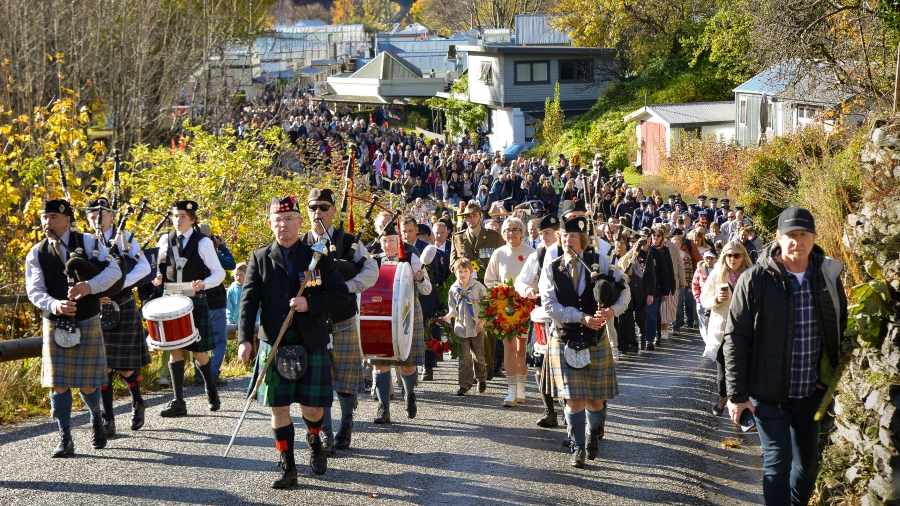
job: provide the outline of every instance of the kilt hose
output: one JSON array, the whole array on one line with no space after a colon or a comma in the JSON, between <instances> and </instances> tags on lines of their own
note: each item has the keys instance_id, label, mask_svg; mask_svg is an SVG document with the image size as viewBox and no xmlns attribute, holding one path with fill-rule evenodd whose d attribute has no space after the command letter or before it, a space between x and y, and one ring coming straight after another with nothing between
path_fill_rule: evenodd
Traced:
<instances>
[{"instance_id":1,"label":"kilt hose","mask_svg":"<svg viewBox=\"0 0 900 506\"><path fill-rule=\"evenodd\" d=\"M118 326L113 329L102 331L107 355L107 367L114 370L124 371L135 370L140 371L143 365L149 364L151 359L145 335L141 316L136 306L136 302L132 296L122 302L116 301L119 306L120 322Z\"/></svg>"},{"instance_id":2,"label":"kilt hose","mask_svg":"<svg viewBox=\"0 0 900 506\"><path fill-rule=\"evenodd\" d=\"M347 394L355 394L364 393L365 389L364 384L363 359L357 327L356 316L341 322L334 323L332 332L333 344L331 351L331 372L334 391Z\"/></svg>"},{"instance_id":3,"label":"kilt hose","mask_svg":"<svg viewBox=\"0 0 900 506\"><path fill-rule=\"evenodd\" d=\"M615 366L611 351L609 340L603 336L597 345L590 348L591 364L581 369L574 369L568 366L565 360L565 344L556 337L551 337L545 363L549 361L552 379L551 383L553 396L568 399L611 399L618 395L618 387Z\"/></svg>"},{"instance_id":4,"label":"kilt hose","mask_svg":"<svg viewBox=\"0 0 900 506\"><path fill-rule=\"evenodd\" d=\"M57 322L44 318L43 323L42 365L41 380L42 387L98 388L108 383L107 358L99 315L76 323L81 333L80 344L67 348L58 346L52 336Z\"/></svg>"},{"instance_id":5,"label":"kilt hose","mask_svg":"<svg viewBox=\"0 0 900 506\"><path fill-rule=\"evenodd\" d=\"M418 297L415 298L414 321L414 326L412 336L412 340L409 357L404 361L388 359L371 359L372 365L388 366L424 366L424 344L425 334L423 316Z\"/></svg>"},{"instance_id":6,"label":"kilt hose","mask_svg":"<svg viewBox=\"0 0 900 506\"><path fill-rule=\"evenodd\" d=\"M281 377L277 372L274 360L267 371L258 391L257 398L261 407L283 407L296 403L309 407L320 407L331 408L333 397L331 370L331 357L328 350L311 351L307 349L308 361L308 370L299 380L287 380ZM260 370L267 360L272 349L272 344L260 341L257 359L253 374L248 387L248 396L255 385ZM279 347L287 345L300 344L301 342L293 328L289 328L285 334Z\"/></svg>"},{"instance_id":7,"label":"kilt hose","mask_svg":"<svg viewBox=\"0 0 900 506\"><path fill-rule=\"evenodd\" d=\"M208 352L214 349L215 345L208 305L207 297L190 297L193 304L193 310L192 312L194 323L198 330L200 335L200 340L182 348L182 350L194 352Z\"/></svg>"}]
</instances>

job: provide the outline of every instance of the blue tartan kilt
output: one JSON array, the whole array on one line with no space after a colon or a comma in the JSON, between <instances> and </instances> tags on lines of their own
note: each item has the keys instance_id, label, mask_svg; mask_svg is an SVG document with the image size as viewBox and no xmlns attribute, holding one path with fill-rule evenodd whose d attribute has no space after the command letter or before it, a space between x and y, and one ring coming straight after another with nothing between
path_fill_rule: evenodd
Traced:
<instances>
[{"instance_id":1,"label":"blue tartan kilt","mask_svg":"<svg viewBox=\"0 0 900 506\"><path fill-rule=\"evenodd\" d=\"M193 304L193 315L194 323L198 330L200 335L200 340L182 348L184 350L194 352L208 352L214 349L215 345L207 298L205 297L190 297Z\"/></svg>"},{"instance_id":2,"label":"blue tartan kilt","mask_svg":"<svg viewBox=\"0 0 900 506\"><path fill-rule=\"evenodd\" d=\"M391 366L410 366L408 365L420 366L424 366L424 351L425 347L424 343L425 335L423 316L418 297L415 297L414 316L414 325L410 353L407 359L403 361L387 359L371 359L372 365Z\"/></svg>"},{"instance_id":3,"label":"blue tartan kilt","mask_svg":"<svg viewBox=\"0 0 900 506\"><path fill-rule=\"evenodd\" d=\"M108 383L107 358L99 315L76 323L81 333L80 344L67 348L58 346L52 336L57 322L43 318L43 334L41 382L43 387L98 388Z\"/></svg>"},{"instance_id":4,"label":"blue tartan kilt","mask_svg":"<svg viewBox=\"0 0 900 506\"><path fill-rule=\"evenodd\" d=\"M269 367L257 393L257 398L261 407L279 407L288 406L295 403L309 407L331 407L333 399L331 367L331 356L329 350L307 351L308 359L308 370L299 380L286 380L279 375L276 369L274 361ZM248 396L255 385L260 369L266 362L272 349L272 344L265 342L260 342L256 364L253 375L248 388ZM285 334L279 346L297 344L301 342L291 327Z\"/></svg>"},{"instance_id":5,"label":"blue tartan kilt","mask_svg":"<svg viewBox=\"0 0 900 506\"><path fill-rule=\"evenodd\" d=\"M355 316L344 321L333 324L331 358L331 372L334 391L347 394L355 394L364 393L365 389L363 369L363 358L357 326L357 320Z\"/></svg>"}]
</instances>

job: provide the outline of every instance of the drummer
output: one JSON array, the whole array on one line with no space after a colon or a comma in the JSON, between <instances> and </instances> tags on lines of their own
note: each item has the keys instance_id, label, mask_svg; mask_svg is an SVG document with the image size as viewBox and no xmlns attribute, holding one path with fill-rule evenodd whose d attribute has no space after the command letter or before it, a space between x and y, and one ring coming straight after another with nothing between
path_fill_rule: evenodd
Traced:
<instances>
[{"instance_id":1,"label":"drummer","mask_svg":"<svg viewBox=\"0 0 900 506\"><path fill-rule=\"evenodd\" d=\"M331 408L325 409L322 425L322 441L327 455L332 455L336 448L345 449L350 447L352 436L354 411L358 394L364 392L363 357L361 351L356 319L358 304L356 295L375 285L378 279L379 270L377 262L371 258L362 242L353 235L333 227L333 221L337 210L334 192L329 189L312 188L308 195L308 213L312 229L301 237L301 241L309 245L315 245L323 236L338 271L342 276L351 295L351 300L347 305L331 313L333 346L331 350L331 369L333 388L337 395L341 411L341 425L336 437L333 430Z\"/></svg>"},{"instance_id":2,"label":"drummer","mask_svg":"<svg viewBox=\"0 0 900 506\"><path fill-rule=\"evenodd\" d=\"M212 240L202 234L197 227L199 203L189 200L181 200L173 204L172 219L175 230L162 237L159 242L159 273L153 283L156 287L165 283L167 291L171 283L189 283L193 294L190 298L193 304L193 318L201 339L180 349L171 350L168 366L172 383L174 398L159 415L163 417L187 417L187 408L183 397L184 377L184 351L191 351L204 382L210 411L219 411L221 404L212 373L209 353L214 347L214 342L205 291L222 283L225 277L225 272L220 263ZM182 269L176 268L179 261L184 264Z\"/></svg>"},{"instance_id":3,"label":"drummer","mask_svg":"<svg viewBox=\"0 0 900 506\"><path fill-rule=\"evenodd\" d=\"M410 352L406 360L377 359L372 361L375 371L375 388L379 404L374 424L386 424L390 422L391 366L398 366L405 394L407 416L411 419L417 415L417 406L415 392L415 386L418 374L418 367L424 365L424 325L421 306L418 296L431 294L432 287L429 277L418 255L401 246L402 242L396 224L398 220L390 221L379 233L379 240L383 253L378 257L381 263L388 261L409 263L412 269L416 290L413 331Z\"/></svg>"},{"instance_id":4,"label":"drummer","mask_svg":"<svg viewBox=\"0 0 900 506\"><path fill-rule=\"evenodd\" d=\"M140 371L143 366L150 363L150 353L146 342L142 320L137 308L132 289L135 284L151 273L151 267L132 234L125 233L112 240L116 232L112 225L113 213L108 199L104 197L95 197L87 203L88 221L93 229L98 231L101 242L108 247L111 253L127 255L137 262L126 275L123 290L112 298L101 298L101 307L118 306L118 325L103 330L103 334L107 357L108 384L101 387L103 410L102 414L105 434L109 437L115 434L113 391L114 370L118 372L128 387L132 402L131 430L138 430L144 425L145 403L141 393L140 380ZM103 323L103 315L101 311L101 323Z\"/></svg>"}]
</instances>

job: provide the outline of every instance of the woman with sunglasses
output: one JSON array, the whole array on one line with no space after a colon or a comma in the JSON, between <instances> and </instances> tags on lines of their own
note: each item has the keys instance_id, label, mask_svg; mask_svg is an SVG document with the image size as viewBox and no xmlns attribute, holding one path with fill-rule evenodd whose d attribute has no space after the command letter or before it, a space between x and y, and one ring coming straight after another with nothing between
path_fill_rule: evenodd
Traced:
<instances>
[{"instance_id":1,"label":"woman with sunglasses","mask_svg":"<svg viewBox=\"0 0 900 506\"><path fill-rule=\"evenodd\" d=\"M484 280L486 286L490 289L510 279L516 279L524 266L526 259L536 250L524 241L525 226L519 218L509 218L503 223L501 234L507 243L493 252L486 268ZM509 390L508 394L503 403L504 407L511 407L525 403L525 386L527 377L526 352L527 333L510 340L503 340L504 356L504 362Z\"/></svg>"},{"instance_id":2,"label":"woman with sunglasses","mask_svg":"<svg viewBox=\"0 0 900 506\"><path fill-rule=\"evenodd\" d=\"M703 356L714 359L717 365L717 383L720 400L712 407L712 412L717 416L721 416L726 406L727 396L725 377L725 366L722 346L731 299L731 294L741 274L752 265L749 255L743 245L735 241L731 241L724 246L722 254L707 278L701 290L701 305L706 309L711 311L705 337L706 347Z\"/></svg>"}]
</instances>

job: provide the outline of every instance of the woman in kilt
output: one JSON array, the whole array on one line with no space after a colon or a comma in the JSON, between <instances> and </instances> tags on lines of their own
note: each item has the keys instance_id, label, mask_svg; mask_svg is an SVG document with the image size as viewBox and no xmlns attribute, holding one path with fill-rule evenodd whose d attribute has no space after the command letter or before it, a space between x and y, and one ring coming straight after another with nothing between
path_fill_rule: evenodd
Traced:
<instances>
[{"instance_id":1,"label":"woman in kilt","mask_svg":"<svg viewBox=\"0 0 900 506\"><path fill-rule=\"evenodd\" d=\"M128 387L132 400L131 430L138 430L143 426L145 405L140 386L140 371L143 366L150 363L150 354L144 335L144 330L141 316L138 311L132 289L135 284L150 274L151 268L133 235L126 234L114 238L113 215L109 201L104 197L96 197L88 202L88 222L97 233L97 237L113 254L126 255L135 260L135 266L126 274L123 291L111 297L101 299L101 308L118 307L119 322L114 327L103 330L107 359L108 383L101 387L104 431L107 437L115 435L115 423L113 405L113 383L115 371L119 373ZM103 324L104 317L100 316Z\"/></svg>"},{"instance_id":2,"label":"woman in kilt","mask_svg":"<svg viewBox=\"0 0 900 506\"><path fill-rule=\"evenodd\" d=\"M418 295L429 295L433 287L421 261L417 255L400 248L401 242L395 221L391 221L380 233L380 244L383 252L378 261L407 262L411 264L416 290L412 344L408 358L402 361L383 359L371 360L375 370L375 388L379 402L374 423L385 424L390 422L391 366L398 366L405 394L406 407L408 418L415 418L417 411L416 399L414 390L418 372L418 366L424 366L424 328L423 315Z\"/></svg>"},{"instance_id":3,"label":"woman in kilt","mask_svg":"<svg viewBox=\"0 0 900 506\"><path fill-rule=\"evenodd\" d=\"M294 427L290 412L291 404L300 403L304 423L308 429L306 440L310 449L309 464L314 474L324 474L327 469L327 457L321 437L324 409L331 409L333 398L331 367L329 314L351 303L350 293L331 256L323 255L314 268L313 275L301 296L297 296L313 258L313 249L300 240L299 232L302 226L302 219L296 197L288 196L282 199L273 199L268 220L276 240L266 247L255 250L250 258L241 299L238 334L240 359L247 364L252 356L256 314L260 312L259 329L259 350L250 389L255 385L261 367L267 360L291 309L295 312L276 353L290 347L299 353L304 347L308 363L305 373L296 378L284 377L274 364L266 371L257 395L260 405L271 408L273 434L280 457L281 475L271 484L271 488L282 489L298 484L294 453Z\"/></svg>"},{"instance_id":4,"label":"woman in kilt","mask_svg":"<svg viewBox=\"0 0 900 506\"><path fill-rule=\"evenodd\" d=\"M159 243L159 274L153 283L158 286L164 283L189 283L195 295L191 297L193 304L193 318L200 335L200 340L180 349L170 350L169 370L175 399L159 414L164 417L181 417L187 415L186 403L183 398L184 376L184 351L192 351L205 385L209 411L217 411L221 405L211 369L209 353L215 346L205 291L222 283L226 274L219 261L212 240L202 234L197 227L197 202L182 199L173 205L172 218L175 230L162 237ZM176 265L180 258L184 268L178 269Z\"/></svg>"},{"instance_id":5,"label":"woman in kilt","mask_svg":"<svg viewBox=\"0 0 900 506\"><path fill-rule=\"evenodd\" d=\"M550 361L552 395L566 399L565 416L571 433L573 452L570 463L573 467L582 468L586 457L593 460L597 455L606 417L606 400L619 395L614 362L609 341L601 329L626 307L630 299L630 291L625 287L613 307L599 309L592 290L595 281L582 262L592 266L597 264L599 273L609 272L609 258L586 248L590 244L586 218L576 217L564 221L558 238L564 254L550 262L545 262L539 283L543 306L553 321L556 332L551 336L546 360Z\"/></svg>"}]
</instances>

